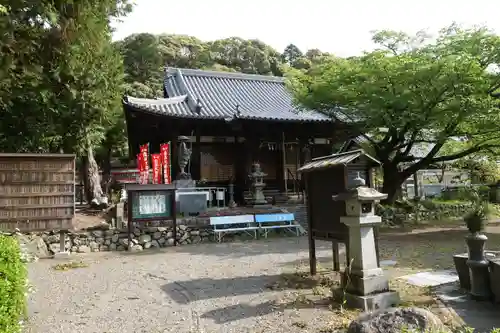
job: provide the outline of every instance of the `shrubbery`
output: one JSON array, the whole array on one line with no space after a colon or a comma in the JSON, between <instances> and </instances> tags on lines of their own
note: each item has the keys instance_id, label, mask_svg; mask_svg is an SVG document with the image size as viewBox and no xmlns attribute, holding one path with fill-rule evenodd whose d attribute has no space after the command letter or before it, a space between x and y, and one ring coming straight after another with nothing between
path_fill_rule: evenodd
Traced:
<instances>
[{"instance_id":1,"label":"shrubbery","mask_svg":"<svg viewBox=\"0 0 500 333\"><path fill-rule=\"evenodd\" d=\"M406 201L397 201L393 206L377 205L376 210L377 215L381 216L384 223L391 225L400 225L406 222L413 221L434 221L461 218L467 213L471 206L470 202L450 201L450 202L434 200L422 200L418 202L404 200Z\"/></svg>"},{"instance_id":2,"label":"shrubbery","mask_svg":"<svg viewBox=\"0 0 500 333\"><path fill-rule=\"evenodd\" d=\"M16 333L21 330L20 323L26 313L27 274L26 266L23 260L19 244L16 237L0 235L0 333Z\"/></svg>"}]
</instances>

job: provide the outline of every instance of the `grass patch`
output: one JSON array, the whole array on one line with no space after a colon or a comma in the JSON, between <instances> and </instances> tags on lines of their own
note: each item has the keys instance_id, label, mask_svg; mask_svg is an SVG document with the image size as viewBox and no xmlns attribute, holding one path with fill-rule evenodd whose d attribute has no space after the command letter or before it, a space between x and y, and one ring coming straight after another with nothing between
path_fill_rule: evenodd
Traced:
<instances>
[{"instance_id":1,"label":"grass patch","mask_svg":"<svg viewBox=\"0 0 500 333\"><path fill-rule=\"evenodd\" d=\"M466 205L471 203L469 201L461 200L447 200L443 198L439 198L433 198L429 200L437 204L452 205L460 205L464 204Z\"/></svg>"},{"instance_id":2,"label":"grass patch","mask_svg":"<svg viewBox=\"0 0 500 333\"><path fill-rule=\"evenodd\" d=\"M89 266L89 265L83 262L70 262L66 263L54 265L52 268L55 270L60 271L67 271L73 269L85 268Z\"/></svg>"},{"instance_id":3,"label":"grass patch","mask_svg":"<svg viewBox=\"0 0 500 333\"><path fill-rule=\"evenodd\" d=\"M324 325L317 332L335 332L346 329L350 323L360 314L361 310L348 308L346 304L345 290L341 287L340 274L319 267L317 276L310 276L306 267L301 266L296 268L295 272L282 274L278 280L268 286L269 289L286 291L280 299L275 302L275 306L281 310L288 309L298 310L306 308L322 308L330 313L325 318ZM425 308L437 314L446 325L452 323L452 318L446 318L439 310L439 304L431 289L411 285L397 278L401 273L396 269L388 269L388 275L394 277L389 281L390 289L399 292L401 300L400 307L416 307ZM293 326L300 327L306 322L295 322Z\"/></svg>"},{"instance_id":4,"label":"grass patch","mask_svg":"<svg viewBox=\"0 0 500 333\"><path fill-rule=\"evenodd\" d=\"M0 332L5 333L17 333L21 331L21 327L20 320L24 319L26 315L27 272L25 265L22 259L21 250L18 242L16 238L8 236L0 235Z\"/></svg>"}]
</instances>

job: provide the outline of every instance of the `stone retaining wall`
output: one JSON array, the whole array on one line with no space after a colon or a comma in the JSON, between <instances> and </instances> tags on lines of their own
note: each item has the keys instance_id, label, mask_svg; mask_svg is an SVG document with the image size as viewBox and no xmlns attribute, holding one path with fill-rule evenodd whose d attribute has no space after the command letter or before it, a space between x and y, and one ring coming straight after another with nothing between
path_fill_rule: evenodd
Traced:
<instances>
[{"instance_id":1,"label":"stone retaining wall","mask_svg":"<svg viewBox=\"0 0 500 333\"><path fill-rule=\"evenodd\" d=\"M74 253L80 253L110 251L124 251L128 249L128 230L123 228L111 229L106 225L102 229L72 232L66 233L65 250ZM153 222L145 226L137 226L133 231L132 246L131 250L140 251L144 249L174 246L174 230L171 222ZM177 232L176 236L178 245L195 244L215 241L211 226L209 224L209 218L181 218L177 222ZM31 252L35 253L38 257L48 257L60 251L60 236L58 232L46 231L48 232L37 232L18 236L21 242L29 247ZM305 205L283 207L288 211L295 214L296 219L307 231L307 211ZM225 236L225 240L238 239L248 237L243 233L230 233Z\"/></svg>"},{"instance_id":2,"label":"stone retaining wall","mask_svg":"<svg viewBox=\"0 0 500 333\"><path fill-rule=\"evenodd\" d=\"M65 247L67 251L80 253L106 251L123 251L128 249L128 230L112 230L96 230L81 232L74 232L68 234ZM137 228L133 229L132 250L139 251L145 249L166 247L174 245L174 230L172 226L151 227ZM189 227L185 225L179 225L177 228L177 243L181 245L188 244L195 244L203 242L210 241L210 231L197 228ZM41 236L52 253L59 252L60 244L59 234L49 233L43 233Z\"/></svg>"},{"instance_id":3,"label":"stone retaining wall","mask_svg":"<svg viewBox=\"0 0 500 333\"><path fill-rule=\"evenodd\" d=\"M376 214L382 217L383 222L390 225L399 225L409 221L414 221L418 219L420 221L435 221L459 218L462 218L470 209L470 204L465 203L461 204L437 203L426 201L417 206L399 207L386 206L378 205L376 209Z\"/></svg>"},{"instance_id":4,"label":"stone retaining wall","mask_svg":"<svg viewBox=\"0 0 500 333\"><path fill-rule=\"evenodd\" d=\"M106 251L124 251L128 249L128 230L124 229L109 229L105 230L99 229L72 232L66 233L65 246L65 250L74 253L82 253ZM139 251L144 249L168 247L174 245L174 232L173 225L168 225L143 226L135 228L132 232L132 250ZM42 258L60 252L60 236L59 232L48 231L46 232L35 232L21 235L15 232L11 235L18 237L21 243L27 245L33 253ZM176 237L178 245L191 244L213 241L213 234L208 224L204 221L192 219L185 219L178 222ZM234 237L237 235L232 235L228 237Z\"/></svg>"}]
</instances>

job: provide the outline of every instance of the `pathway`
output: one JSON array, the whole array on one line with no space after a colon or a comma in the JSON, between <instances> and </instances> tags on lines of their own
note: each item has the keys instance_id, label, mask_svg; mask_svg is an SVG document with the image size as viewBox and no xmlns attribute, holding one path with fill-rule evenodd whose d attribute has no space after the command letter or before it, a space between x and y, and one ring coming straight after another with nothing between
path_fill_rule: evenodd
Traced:
<instances>
[{"instance_id":1,"label":"pathway","mask_svg":"<svg viewBox=\"0 0 500 333\"><path fill-rule=\"evenodd\" d=\"M294 309L275 311L274 301L282 297L283 291L273 291L266 287L284 271L293 271L295 265L305 262L307 255L307 238L299 237L242 243L204 244L163 249L157 252L128 253L124 252L90 254L83 258L90 266L62 271L53 270L56 260L42 260L30 266L30 279L37 291L30 297L29 309L31 333L79 332L83 333L164 332L188 333L203 332L275 332L277 327L285 332L309 332L293 325L299 320L319 327L332 313L324 309L309 309L297 313ZM331 255L331 245L321 243L318 247L318 256L327 257Z\"/></svg>"}]
</instances>

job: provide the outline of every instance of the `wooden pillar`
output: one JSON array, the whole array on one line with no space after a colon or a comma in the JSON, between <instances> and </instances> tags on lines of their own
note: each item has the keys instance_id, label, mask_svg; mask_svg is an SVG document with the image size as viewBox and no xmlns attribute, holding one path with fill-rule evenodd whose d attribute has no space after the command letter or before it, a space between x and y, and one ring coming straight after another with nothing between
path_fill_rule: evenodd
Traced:
<instances>
[{"instance_id":1,"label":"wooden pillar","mask_svg":"<svg viewBox=\"0 0 500 333\"><path fill-rule=\"evenodd\" d=\"M246 171L248 154L244 143L240 141L240 137L236 135L234 138L235 142L233 148L233 156L234 178L233 182L234 184L234 197L236 202L240 204L244 202L244 195L247 173Z\"/></svg>"},{"instance_id":2,"label":"wooden pillar","mask_svg":"<svg viewBox=\"0 0 500 333\"><path fill-rule=\"evenodd\" d=\"M304 142L302 138L300 136L298 139L297 163L299 167L302 167L305 163L304 155L303 152L304 146ZM305 178L303 174L298 174L298 177L300 177L300 187L305 193Z\"/></svg>"},{"instance_id":3,"label":"wooden pillar","mask_svg":"<svg viewBox=\"0 0 500 333\"><path fill-rule=\"evenodd\" d=\"M179 152L178 145L178 133L174 132L171 141L171 174L172 182L176 180L179 172L178 159L178 150Z\"/></svg>"},{"instance_id":4,"label":"wooden pillar","mask_svg":"<svg viewBox=\"0 0 500 333\"><path fill-rule=\"evenodd\" d=\"M313 232L311 220L312 218L312 209L311 205L314 203L311 200L307 205L307 218L308 232L309 258L310 274L312 275L316 275L317 273L317 265L316 248L315 239L313 236ZM307 175L305 175L304 179L307 179ZM306 183L306 193L307 191L307 181Z\"/></svg>"},{"instance_id":5,"label":"wooden pillar","mask_svg":"<svg viewBox=\"0 0 500 333\"><path fill-rule=\"evenodd\" d=\"M198 127L196 127L195 132L195 142L193 142L192 147L191 164L192 166L190 171L191 173L192 179L196 180L200 180L201 178L201 155L200 138L200 134L199 136L200 131Z\"/></svg>"},{"instance_id":6,"label":"wooden pillar","mask_svg":"<svg viewBox=\"0 0 500 333\"><path fill-rule=\"evenodd\" d=\"M280 131L279 136L280 137L276 136L276 151L275 149L276 157L276 180L278 187L281 192L287 192L286 187L287 189L286 182L285 156L284 139L284 133Z\"/></svg>"},{"instance_id":7,"label":"wooden pillar","mask_svg":"<svg viewBox=\"0 0 500 333\"><path fill-rule=\"evenodd\" d=\"M286 168L286 153L285 138L285 134L286 133L282 132L282 159L283 163L284 181L284 187L285 193L288 193L288 171Z\"/></svg>"}]
</instances>

